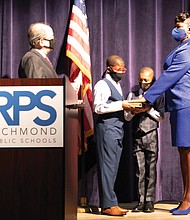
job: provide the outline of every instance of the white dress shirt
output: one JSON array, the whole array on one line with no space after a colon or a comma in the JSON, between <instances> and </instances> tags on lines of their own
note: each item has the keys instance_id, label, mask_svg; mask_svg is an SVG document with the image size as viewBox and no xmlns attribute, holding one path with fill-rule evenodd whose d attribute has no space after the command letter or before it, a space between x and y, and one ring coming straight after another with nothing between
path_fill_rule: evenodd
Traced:
<instances>
[{"instance_id":1,"label":"white dress shirt","mask_svg":"<svg viewBox=\"0 0 190 220\"><path fill-rule=\"evenodd\" d=\"M148 112L147 110L147 112L149 115L157 121L160 122L164 119L163 115L152 107L151 108ZM126 120L128 121L132 120L132 118L136 115L131 113L132 112L128 112L126 115ZM132 93L129 93L127 100L132 100ZM141 95L137 98L141 98L143 96ZM146 93L145 91L144 95Z\"/></svg>"},{"instance_id":2,"label":"white dress shirt","mask_svg":"<svg viewBox=\"0 0 190 220\"><path fill-rule=\"evenodd\" d=\"M115 112L123 110L122 105L122 101L116 101L109 103L107 103L108 100L111 95L111 91L108 85L104 80L99 80L94 87L94 111L98 114L102 114L106 113ZM120 94L123 95L120 83L118 81L117 83L113 80L109 74L106 74L106 79L108 79L115 87ZM124 117L126 113L126 112L124 111L125 112Z\"/></svg>"}]
</instances>

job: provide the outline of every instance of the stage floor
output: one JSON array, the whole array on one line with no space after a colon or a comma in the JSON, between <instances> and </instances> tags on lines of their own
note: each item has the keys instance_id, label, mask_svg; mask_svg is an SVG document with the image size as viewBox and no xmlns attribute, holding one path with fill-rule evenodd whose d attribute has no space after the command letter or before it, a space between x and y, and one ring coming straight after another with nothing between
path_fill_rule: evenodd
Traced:
<instances>
[{"instance_id":1,"label":"stage floor","mask_svg":"<svg viewBox=\"0 0 190 220\"><path fill-rule=\"evenodd\" d=\"M171 215L173 214L169 213L169 210L177 206L177 203L168 201L170 202L164 201L166 202L159 202L155 204L155 212L151 213L143 213L145 212L135 213L131 212L131 210L135 205L135 203L125 204L120 204L120 206L125 208L129 209L129 213L128 211L127 215L120 217L115 217L97 214L87 213L90 210L83 208L78 208L77 219L78 220L107 220L112 219L116 220L118 219L122 219L135 220L133 219L140 220L148 220L146 219L153 220L172 220L177 219L184 220L188 220L190 219L190 215Z\"/></svg>"}]
</instances>

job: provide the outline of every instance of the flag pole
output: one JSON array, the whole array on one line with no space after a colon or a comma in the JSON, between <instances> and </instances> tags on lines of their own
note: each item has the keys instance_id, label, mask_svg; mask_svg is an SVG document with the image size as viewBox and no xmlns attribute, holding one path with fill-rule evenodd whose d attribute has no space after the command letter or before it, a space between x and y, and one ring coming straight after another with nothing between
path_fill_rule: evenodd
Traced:
<instances>
[{"instance_id":1,"label":"flag pole","mask_svg":"<svg viewBox=\"0 0 190 220\"><path fill-rule=\"evenodd\" d=\"M85 165L85 144L84 127L84 108L82 108L80 109L81 125L81 193L80 204L82 207L86 207L87 206L86 195L86 182ZM81 84L80 88L81 100L83 100L83 89Z\"/></svg>"}]
</instances>

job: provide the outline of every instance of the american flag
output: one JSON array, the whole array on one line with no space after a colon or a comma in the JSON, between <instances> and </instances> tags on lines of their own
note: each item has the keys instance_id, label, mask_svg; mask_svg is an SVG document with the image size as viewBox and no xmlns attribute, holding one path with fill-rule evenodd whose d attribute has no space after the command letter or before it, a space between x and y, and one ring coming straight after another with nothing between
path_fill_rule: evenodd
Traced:
<instances>
[{"instance_id":1,"label":"american flag","mask_svg":"<svg viewBox=\"0 0 190 220\"><path fill-rule=\"evenodd\" d=\"M68 33L66 51L66 55L70 58L72 62L71 61L70 78L69 76L70 81L75 87L79 95L79 99L83 100L85 104L84 113L84 134L85 148L87 145L87 138L94 134L94 129L93 121L92 106L92 84L91 67L90 52L89 35L89 31L87 21L87 17L85 4L85 0L74 0L72 8Z\"/></svg>"}]
</instances>

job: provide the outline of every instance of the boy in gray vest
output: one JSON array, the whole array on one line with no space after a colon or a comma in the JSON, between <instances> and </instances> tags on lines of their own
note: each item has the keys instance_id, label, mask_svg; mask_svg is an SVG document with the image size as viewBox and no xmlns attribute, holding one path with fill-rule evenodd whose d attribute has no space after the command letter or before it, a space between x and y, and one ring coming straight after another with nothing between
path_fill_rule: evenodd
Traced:
<instances>
[{"instance_id":1,"label":"boy in gray vest","mask_svg":"<svg viewBox=\"0 0 190 220\"><path fill-rule=\"evenodd\" d=\"M128 121L132 120L133 134L133 138L134 154L136 161L136 175L138 179L138 189L139 201L137 205L133 208L132 212L138 212L142 211L147 212L154 212L155 187L156 183L156 166L158 155L158 133L157 129L160 121L164 119L164 96L161 96L156 102L153 106L147 105L141 108L136 108L127 114L127 119ZM154 72L151 68L147 67L143 67L139 73L139 85L137 89L128 95L128 100L132 100L136 98L141 97L150 87L155 81Z\"/></svg>"}]
</instances>

